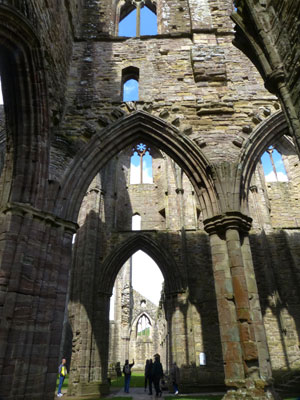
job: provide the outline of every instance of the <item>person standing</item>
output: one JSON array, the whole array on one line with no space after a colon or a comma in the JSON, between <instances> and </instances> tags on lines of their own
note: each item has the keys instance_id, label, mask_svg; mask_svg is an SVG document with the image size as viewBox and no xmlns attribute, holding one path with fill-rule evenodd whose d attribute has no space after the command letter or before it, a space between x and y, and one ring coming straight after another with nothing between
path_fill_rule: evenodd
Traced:
<instances>
[{"instance_id":1,"label":"person standing","mask_svg":"<svg viewBox=\"0 0 300 400\"><path fill-rule=\"evenodd\" d=\"M174 394L176 395L180 392L178 392L179 372L179 369L175 361L172 365L171 370L171 377L174 390Z\"/></svg>"},{"instance_id":2,"label":"person standing","mask_svg":"<svg viewBox=\"0 0 300 400\"><path fill-rule=\"evenodd\" d=\"M66 359L64 358L62 358L62 360L58 370L59 374L59 384L58 388L57 397L62 397L63 395L61 392L61 391L63 384L65 378L67 374Z\"/></svg>"},{"instance_id":3,"label":"person standing","mask_svg":"<svg viewBox=\"0 0 300 400\"><path fill-rule=\"evenodd\" d=\"M153 362L151 358L149 361L149 395L152 395L152 386L153 378L152 374L153 364Z\"/></svg>"},{"instance_id":4,"label":"person standing","mask_svg":"<svg viewBox=\"0 0 300 400\"><path fill-rule=\"evenodd\" d=\"M144 375L145 379L144 380L144 390L146 393L147 387L148 382L149 384L149 362L150 362L148 358L146 361Z\"/></svg>"},{"instance_id":5,"label":"person standing","mask_svg":"<svg viewBox=\"0 0 300 400\"><path fill-rule=\"evenodd\" d=\"M131 369L134 365L134 360L130 365L128 360L125 360L125 364L123 367L123 371L125 378L124 387L124 391L125 393L129 393L130 380L131 376Z\"/></svg>"},{"instance_id":6,"label":"person standing","mask_svg":"<svg viewBox=\"0 0 300 400\"><path fill-rule=\"evenodd\" d=\"M160 397L162 396L162 392L160 388L160 379L164 378L163 377L163 370L162 365L160 362L160 356L157 354L154 356L155 360L153 364L152 371L152 375L154 386L156 393L156 397Z\"/></svg>"}]
</instances>

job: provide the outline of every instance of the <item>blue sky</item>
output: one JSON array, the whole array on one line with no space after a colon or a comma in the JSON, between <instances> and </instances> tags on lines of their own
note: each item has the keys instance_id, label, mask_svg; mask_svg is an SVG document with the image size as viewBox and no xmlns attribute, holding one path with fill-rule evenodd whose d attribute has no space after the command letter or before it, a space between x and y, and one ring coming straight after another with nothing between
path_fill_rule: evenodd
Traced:
<instances>
[{"instance_id":1,"label":"blue sky","mask_svg":"<svg viewBox=\"0 0 300 400\"><path fill-rule=\"evenodd\" d=\"M125 83L123 89L123 101L137 101L139 100L138 91L138 83L136 80L132 79L131 79L126 82Z\"/></svg>"},{"instance_id":2,"label":"blue sky","mask_svg":"<svg viewBox=\"0 0 300 400\"><path fill-rule=\"evenodd\" d=\"M157 20L156 16L148 7L144 6L141 10L140 33L142 35L157 35ZM133 10L130 14L119 23L119 36L123 36L132 37L136 36L136 10Z\"/></svg>"},{"instance_id":3,"label":"blue sky","mask_svg":"<svg viewBox=\"0 0 300 400\"><path fill-rule=\"evenodd\" d=\"M274 149L272 154L277 174L277 176L279 181L288 181L287 176L285 168L283 162L282 157L279 152L275 149ZM266 151L262 156L261 159L263 167L266 180L267 181L271 182L276 180L275 174L274 174L270 156Z\"/></svg>"}]
</instances>

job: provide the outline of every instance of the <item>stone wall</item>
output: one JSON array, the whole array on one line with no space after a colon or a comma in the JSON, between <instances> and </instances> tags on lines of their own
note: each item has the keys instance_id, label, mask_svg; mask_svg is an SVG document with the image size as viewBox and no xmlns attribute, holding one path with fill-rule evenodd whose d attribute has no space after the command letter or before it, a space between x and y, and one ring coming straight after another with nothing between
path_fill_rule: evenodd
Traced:
<instances>
[{"instance_id":1,"label":"stone wall","mask_svg":"<svg viewBox=\"0 0 300 400\"><path fill-rule=\"evenodd\" d=\"M70 320L73 327L73 355L70 378L70 392L79 396L107 393L109 301L116 274L135 250L142 249L157 261L165 277L164 312L167 322L165 342L167 362L178 361L187 390L191 391L209 383L227 385L225 399L276 398L272 386L272 373L297 363L299 340L299 267L297 190L299 186L295 152L282 152L293 176L287 184L265 184L260 168L254 171L260 156L271 143L276 144L287 132L287 126L279 111L278 95L289 122L296 145L299 149L298 86L298 5L292 10L296 18L285 18L290 2L240 0L237 5L244 29L240 46L255 63L263 78L242 52L233 46L234 27L230 19L232 1L203 0L157 1L159 36L122 39L115 36L116 4L106 0L72 1L11 1L0 1L0 12L5 24L0 24L1 68L6 96L7 116L7 161L0 180L1 210L0 294L1 322L0 394L5 400L53 398L71 256L71 240L78 223L70 292ZM157 171L157 188L147 187L146 214L143 232L130 231L132 212L141 209L141 190L127 190L126 164L118 163L119 154L138 140L147 142L161 154L156 160L164 165L169 181ZM140 70L140 99L136 102L121 102L121 70L132 65ZM198 354L203 351L207 354L207 365L200 368ZM254 217L250 248L248 232L252 226L249 214ZM264 90L264 81L273 94Z\"/></svg>"}]
</instances>

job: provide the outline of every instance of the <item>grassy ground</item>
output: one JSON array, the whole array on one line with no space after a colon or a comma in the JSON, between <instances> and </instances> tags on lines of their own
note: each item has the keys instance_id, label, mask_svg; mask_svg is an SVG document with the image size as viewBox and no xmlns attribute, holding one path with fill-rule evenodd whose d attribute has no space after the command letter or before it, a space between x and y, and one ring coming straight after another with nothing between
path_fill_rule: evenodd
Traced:
<instances>
[{"instance_id":1,"label":"grassy ground","mask_svg":"<svg viewBox=\"0 0 300 400\"><path fill-rule=\"evenodd\" d=\"M180 396L167 396L163 398L170 400L181 398L179 399L183 400L194 400L198 399L205 400L221 400L223 396L190 396L182 396L178 395Z\"/></svg>"},{"instance_id":2,"label":"grassy ground","mask_svg":"<svg viewBox=\"0 0 300 400\"><path fill-rule=\"evenodd\" d=\"M178 396L166 396L165 399L170 400L180 399L183 400L199 400L197 399L206 400L218 400L222 399L223 396L200 396L186 395L180 396L180 395ZM287 400L298 400L300 397L292 397L287 398L285 397L282 399Z\"/></svg>"},{"instance_id":3,"label":"grassy ground","mask_svg":"<svg viewBox=\"0 0 300 400\"><path fill-rule=\"evenodd\" d=\"M142 373L135 372L131 374L130 387L135 387L133 388L140 387L144 387L144 374ZM118 378L111 381L111 387L120 387L120 388L124 386L124 376L120 377L118 377Z\"/></svg>"},{"instance_id":4,"label":"grassy ground","mask_svg":"<svg viewBox=\"0 0 300 400\"><path fill-rule=\"evenodd\" d=\"M174 396L170 395L170 396L163 397L167 400L173 400L177 399L186 400L199 400L197 399L206 400L221 400L223 396L195 396L191 395L187 396ZM131 375L130 387L144 387L144 374L136 372ZM122 388L124 385L124 376L123 376L111 381L111 388ZM132 397L115 397L114 400L132 400ZM68 375L64 381L63 386L63 390L66 390L68 386ZM291 398L289 397L284 400L296 400L299 398L295 397ZM57 380L57 388L59 381L59 377Z\"/></svg>"}]
</instances>

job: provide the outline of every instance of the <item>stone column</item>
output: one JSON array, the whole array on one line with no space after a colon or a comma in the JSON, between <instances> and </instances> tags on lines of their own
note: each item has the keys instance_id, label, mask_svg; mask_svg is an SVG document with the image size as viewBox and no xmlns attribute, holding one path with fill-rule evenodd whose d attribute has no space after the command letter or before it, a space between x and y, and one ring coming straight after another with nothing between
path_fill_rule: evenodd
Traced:
<instances>
[{"instance_id":1,"label":"stone column","mask_svg":"<svg viewBox=\"0 0 300 400\"><path fill-rule=\"evenodd\" d=\"M101 240L103 192L100 187L100 183L94 180L83 202L82 207L83 211L79 216L81 226L77 234L73 254L72 282L70 288L69 316L73 333L72 356L69 380L68 394L79 396L105 394L108 389L107 381L109 326L109 299L111 294L101 294L97 293L101 270L100 254L101 250Z\"/></svg>"},{"instance_id":2,"label":"stone column","mask_svg":"<svg viewBox=\"0 0 300 400\"><path fill-rule=\"evenodd\" d=\"M248 395L260 399L275 398L271 386L271 372L267 365L268 355L268 350L262 319L248 238L248 232L251 226L251 219L237 212L231 212L205 221L205 228L210 235L211 246L219 320L224 361L225 377L225 384L234 389L227 392L225 399L240 399Z\"/></svg>"},{"instance_id":3,"label":"stone column","mask_svg":"<svg viewBox=\"0 0 300 400\"><path fill-rule=\"evenodd\" d=\"M243 237L241 250L243 258L247 285L249 296L249 303L251 311L252 319L252 324L257 346L258 355L260 371L260 376L267 381L272 378L272 374L270 362L270 358L268 350L266 345L267 341L265 329L263 322L258 291L255 275L251 251L249 237L248 235L244 235Z\"/></svg>"},{"instance_id":4,"label":"stone column","mask_svg":"<svg viewBox=\"0 0 300 400\"><path fill-rule=\"evenodd\" d=\"M53 399L59 361L59 352L64 314L69 269L70 265L72 236L76 229L75 225L59 219L55 216L21 203L16 204L10 203L0 214L0 310L0 397L6 400L29 399Z\"/></svg>"}]
</instances>

